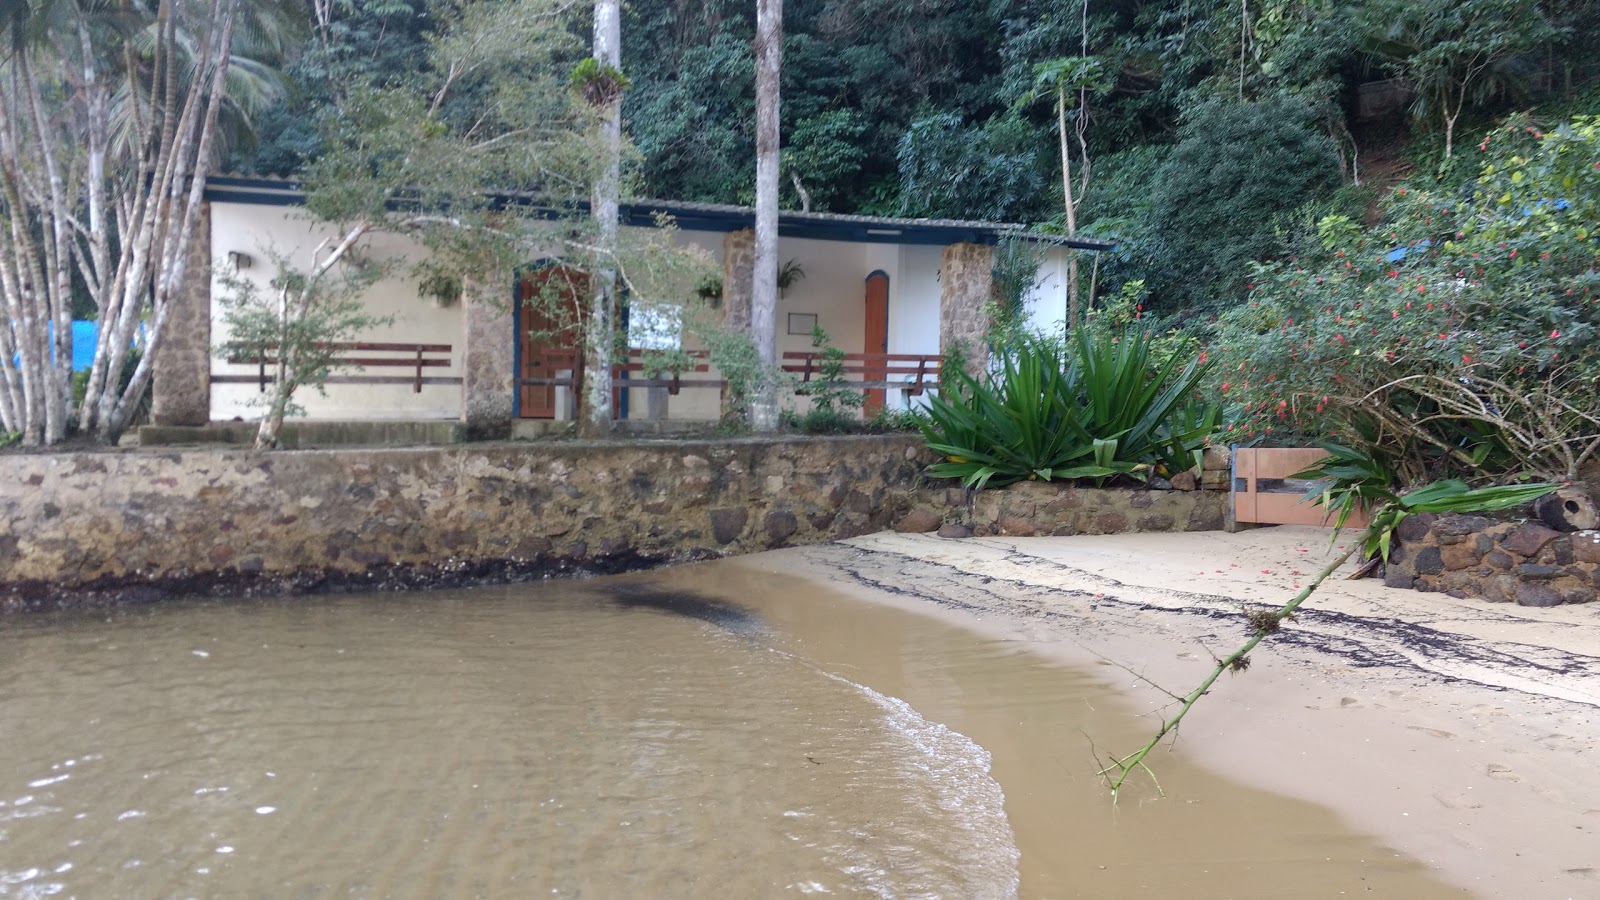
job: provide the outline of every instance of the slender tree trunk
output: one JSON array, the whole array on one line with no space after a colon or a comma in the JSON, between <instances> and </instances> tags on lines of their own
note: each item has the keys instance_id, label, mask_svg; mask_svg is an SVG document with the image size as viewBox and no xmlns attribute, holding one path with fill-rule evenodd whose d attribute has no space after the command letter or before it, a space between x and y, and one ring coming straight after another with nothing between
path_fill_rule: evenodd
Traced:
<instances>
[{"instance_id":1,"label":"slender tree trunk","mask_svg":"<svg viewBox=\"0 0 1600 900\"><path fill-rule=\"evenodd\" d=\"M604 168L592 191L592 212L598 228L599 260L591 275L592 295L585 318L584 339L584 371L580 433L591 438L609 433L613 427L613 390L612 365L617 276L613 259L618 235L621 147L620 98L609 102L602 111L602 137L606 156ZM620 10L618 0L601 0L595 3L594 20L593 56L602 67L620 69Z\"/></svg>"},{"instance_id":2,"label":"slender tree trunk","mask_svg":"<svg viewBox=\"0 0 1600 900\"><path fill-rule=\"evenodd\" d=\"M770 370L777 364L776 308L778 299L779 243L778 231L780 74L782 62L782 0L757 0L756 59L756 205L751 326L752 335L761 363ZM774 431L778 428L779 412L776 386L770 377L762 377L751 407L751 426L758 432Z\"/></svg>"},{"instance_id":3,"label":"slender tree trunk","mask_svg":"<svg viewBox=\"0 0 1600 900\"><path fill-rule=\"evenodd\" d=\"M1065 109L1066 91L1058 87L1058 126L1062 171L1062 179L1067 231L1069 237L1076 235L1076 220ZM1075 251L1069 248L1067 252L1068 276L1068 330L1076 330L1080 315L1079 280L1078 262Z\"/></svg>"}]
</instances>

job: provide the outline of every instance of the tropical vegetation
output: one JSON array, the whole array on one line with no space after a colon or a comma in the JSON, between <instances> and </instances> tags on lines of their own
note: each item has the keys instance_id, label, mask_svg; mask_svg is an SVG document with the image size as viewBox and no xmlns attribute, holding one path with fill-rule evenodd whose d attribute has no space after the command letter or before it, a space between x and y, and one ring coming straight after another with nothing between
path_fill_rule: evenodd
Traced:
<instances>
[{"instance_id":1,"label":"tropical vegetation","mask_svg":"<svg viewBox=\"0 0 1600 900\"><path fill-rule=\"evenodd\" d=\"M1159 358L1151 341L1139 327L1107 332L1083 327L1068 341L1038 336L1026 336L1002 354L992 375L980 379L960 370L949 372L940 395L932 399L920 426L930 448L944 459L928 469L931 476L957 478L972 488L996 487L1024 480L1058 481L1089 479L1101 484L1115 476L1145 481L1158 472L1174 473L1198 467L1199 454L1221 421L1221 407L1194 398L1209 366L1200 356Z\"/></svg>"}]
</instances>

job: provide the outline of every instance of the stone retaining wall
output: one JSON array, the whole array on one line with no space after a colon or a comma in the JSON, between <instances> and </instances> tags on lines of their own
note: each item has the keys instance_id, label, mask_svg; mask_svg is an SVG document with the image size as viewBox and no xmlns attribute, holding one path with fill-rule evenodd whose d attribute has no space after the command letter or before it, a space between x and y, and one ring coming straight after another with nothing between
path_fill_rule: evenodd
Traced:
<instances>
[{"instance_id":1,"label":"stone retaining wall","mask_svg":"<svg viewBox=\"0 0 1600 900\"><path fill-rule=\"evenodd\" d=\"M605 572L832 540L889 528L946 533L1030 535L1221 529L1229 494L1211 491L1100 490L1034 482L968 496L947 481L926 482L920 474L931 461L918 436L892 436L641 442L556 442L452 445L439 447L255 452L229 449L17 455L0 458L0 609L157 598L171 594L227 594L446 586L523 579L578 569Z\"/></svg>"},{"instance_id":2,"label":"stone retaining wall","mask_svg":"<svg viewBox=\"0 0 1600 900\"><path fill-rule=\"evenodd\" d=\"M579 567L605 571L829 540L885 529L905 508L926 460L918 437L891 436L702 442L499 444L404 449L254 452L218 450L8 456L0 464L0 608L157 597L172 592L230 593L457 584L525 577Z\"/></svg>"},{"instance_id":3,"label":"stone retaining wall","mask_svg":"<svg viewBox=\"0 0 1600 900\"><path fill-rule=\"evenodd\" d=\"M1046 482L1021 482L1002 489L969 494L956 487L934 486L919 493L916 506L895 524L896 531L908 532L940 531L944 536L991 535L1028 536L1224 530L1231 494L1212 490L1101 489Z\"/></svg>"},{"instance_id":4,"label":"stone retaining wall","mask_svg":"<svg viewBox=\"0 0 1600 900\"><path fill-rule=\"evenodd\" d=\"M1499 522L1480 516L1420 514L1403 521L1397 533L1398 541L1387 564L1385 579L1388 585L1537 607L1594 601L1600 594L1600 531L1562 533L1535 522Z\"/></svg>"}]
</instances>

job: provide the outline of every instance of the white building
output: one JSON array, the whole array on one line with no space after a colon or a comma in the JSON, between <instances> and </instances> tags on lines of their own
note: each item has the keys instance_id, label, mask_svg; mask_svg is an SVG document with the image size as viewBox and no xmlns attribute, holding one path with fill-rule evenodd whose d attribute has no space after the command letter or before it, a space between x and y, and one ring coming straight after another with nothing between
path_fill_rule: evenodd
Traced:
<instances>
[{"instance_id":1,"label":"white building","mask_svg":"<svg viewBox=\"0 0 1600 900\"><path fill-rule=\"evenodd\" d=\"M884 360L880 364L910 369L931 363L930 380L937 368L936 356L952 341L982 333L982 312L991 295L992 245L1017 226L996 223L785 212L780 214L780 259L800 266L805 276L784 291L777 314L779 355L812 350L811 325L826 329L833 345L851 353L918 355L925 360ZM459 420L494 432L514 419L571 417L573 410L569 385L526 383L571 379L575 348L534 342L516 297L518 275L506 272L504 302L439 302L423 297L403 273L374 284L361 298L369 311L392 322L359 339L381 347L348 356L388 360L387 364L337 369L324 397L309 389L296 396L311 420ZM261 391L259 364L218 359L213 351L224 339L221 271L257 281L264 291L275 272L272 256L305 261L332 230L311 220L295 183L280 180L215 176L208 184L209 214L195 253L213 276L190 292L188 310L174 310L170 339L157 362L155 418L159 425L195 425L254 416L251 398ZM623 226L647 229L661 212L676 221L676 240L702 248L723 266L724 291L736 290L742 265L747 286L754 211L748 208L692 203L641 201L622 204ZM691 383L719 380L715 370L682 375L683 389L671 394L666 388L618 390L619 417L716 420L720 393ZM1030 322L1041 328L1056 325L1066 317L1065 248L1050 247L1026 309ZM372 258L406 258L422 251L404 235L375 233L361 252ZM868 397L894 408L913 401L911 391L890 389ZM1080 249L1107 250L1103 242L1074 241ZM868 380L911 381L909 371Z\"/></svg>"}]
</instances>

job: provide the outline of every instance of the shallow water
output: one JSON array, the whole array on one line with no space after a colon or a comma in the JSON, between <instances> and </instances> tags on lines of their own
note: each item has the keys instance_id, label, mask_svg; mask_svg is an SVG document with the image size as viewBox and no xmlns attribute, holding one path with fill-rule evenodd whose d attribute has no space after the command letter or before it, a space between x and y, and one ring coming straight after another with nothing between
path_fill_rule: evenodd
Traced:
<instances>
[{"instance_id":1,"label":"shallow water","mask_svg":"<svg viewBox=\"0 0 1600 900\"><path fill-rule=\"evenodd\" d=\"M1160 768L1168 799L1137 795L1113 810L1096 778L1086 735L1125 746L1141 727L1095 675L1063 670L935 620L837 595L812 583L730 562L618 578L427 594L174 604L106 613L14 618L0 624L0 896L383 896L754 897L823 894L894 897L1119 896L1327 896L1372 889L1407 898L1452 895L1413 863L1340 826L1326 811L1218 780L1166 756Z\"/></svg>"}]
</instances>

